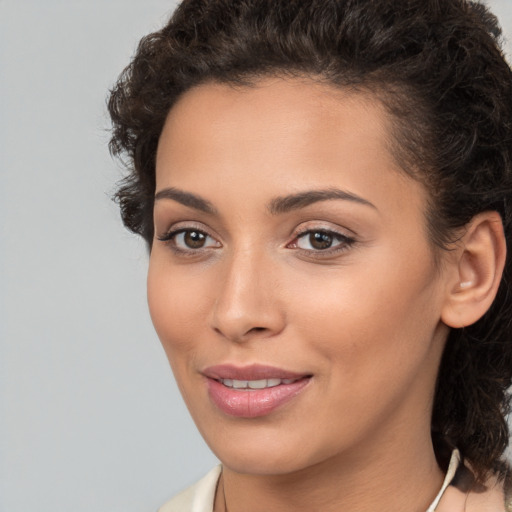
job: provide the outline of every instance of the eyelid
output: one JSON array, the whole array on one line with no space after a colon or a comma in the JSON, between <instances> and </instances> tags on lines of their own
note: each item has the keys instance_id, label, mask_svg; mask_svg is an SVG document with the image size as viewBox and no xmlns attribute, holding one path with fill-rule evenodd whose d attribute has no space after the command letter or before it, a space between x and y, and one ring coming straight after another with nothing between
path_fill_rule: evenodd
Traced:
<instances>
[{"instance_id":1,"label":"eyelid","mask_svg":"<svg viewBox=\"0 0 512 512\"><path fill-rule=\"evenodd\" d=\"M356 237L354 232L348 229L343 229L338 227L328 226L323 222L308 222L297 228L293 234L293 239L287 243L286 247L300 252L309 257L316 258L327 258L335 256L350 249L357 241ZM307 235L316 232L321 232L331 234L341 242L331 247L324 249L305 249L297 246L297 241Z\"/></svg>"},{"instance_id":2,"label":"eyelid","mask_svg":"<svg viewBox=\"0 0 512 512\"><path fill-rule=\"evenodd\" d=\"M162 231L162 234L156 236L157 239L163 241L162 239L168 238L171 235L181 232L191 230L195 230L203 233L217 240L218 236L214 235L208 227L201 223L196 221L181 221L172 223L169 227Z\"/></svg>"},{"instance_id":3,"label":"eyelid","mask_svg":"<svg viewBox=\"0 0 512 512\"><path fill-rule=\"evenodd\" d=\"M353 237L347 236L347 235L331 229L317 228L319 229L311 228L299 233L298 232L294 238L294 241L304 237L309 234L314 233L324 233L332 235L335 238L341 239L346 241L347 243L355 241ZM326 253L326 250L321 251Z\"/></svg>"},{"instance_id":4,"label":"eyelid","mask_svg":"<svg viewBox=\"0 0 512 512\"><path fill-rule=\"evenodd\" d=\"M307 233L318 231L321 231L334 234L347 239L353 239L357 238L357 234L352 230L348 228L331 224L331 223L323 221L313 221L302 222L294 231L291 236L295 238L302 236Z\"/></svg>"},{"instance_id":5,"label":"eyelid","mask_svg":"<svg viewBox=\"0 0 512 512\"><path fill-rule=\"evenodd\" d=\"M155 236L159 241L165 244L176 254L186 256L194 256L210 250L222 247L219 237L211 233L211 230L201 223L190 221L181 221L171 225L163 234ZM190 231L196 231L215 241L215 245L210 245L205 247L195 248L183 248L178 246L175 242L178 235Z\"/></svg>"}]
</instances>

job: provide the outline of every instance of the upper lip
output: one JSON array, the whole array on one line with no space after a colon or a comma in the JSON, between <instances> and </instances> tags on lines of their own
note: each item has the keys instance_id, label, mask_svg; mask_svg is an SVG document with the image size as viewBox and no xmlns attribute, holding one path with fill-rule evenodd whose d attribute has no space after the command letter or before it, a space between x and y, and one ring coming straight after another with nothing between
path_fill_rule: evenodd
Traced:
<instances>
[{"instance_id":1,"label":"upper lip","mask_svg":"<svg viewBox=\"0 0 512 512\"><path fill-rule=\"evenodd\" d=\"M307 373L297 373L275 367L257 364L245 366L237 366L229 364L222 364L220 365L210 366L202 371L203 375L209 378L217 380L227 379L240 380L247 380L280 379L297 379L309 376Z\"/></svg>"}]
</instances>

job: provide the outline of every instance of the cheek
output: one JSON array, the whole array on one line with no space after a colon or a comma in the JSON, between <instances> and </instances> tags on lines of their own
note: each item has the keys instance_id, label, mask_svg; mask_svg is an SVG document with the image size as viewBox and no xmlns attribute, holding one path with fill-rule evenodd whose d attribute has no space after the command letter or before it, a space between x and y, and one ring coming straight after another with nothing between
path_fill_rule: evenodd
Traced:
<instances>
[{"instance_id":1,"label":"cheek","mask_svg":"<svg viewBox=\"0 0 512 512\"><path fill-rule=\"evenodd\" d=\"M207 285L204 278L192 277L178 268L170 268L165 259L156 253L152 253L149 266L147 285L147 292L149 309L152 321L169 362L177 384L187 405L193 402L191 396L194 392L195 387L188 384L195 381L196 372L194 370L196 363L201 357L201 340L205 340L204 331L204 322L208 308L208 298Z\"/></svg>"},{"instance_id":2,"label":"cheek","mask_svg":"<svg viewBox=\"0 0 512 512\"><path fill-rule=\"evenodd\" d=\"M180 354L193 352L196 348L192 341L200 339L198 333L207 312L208 295L207 282L199 276L191 276L177 269L170 269L158 254L152 254L149 266L147 285L148 304L152 322L170 361L174 368L175 360Z\"/></svg>"},{"instance_id":3,"label":"cheek","mask_svg":"<svg viewBox=\"0 0 512 512\"><path fill-rule=\"evenodd\" d=\"M293 313L295 324L300 324L301 336L307 337L326 361L334 361L344 368L344 375L367 380L370 374L380 378L386 370L390 379L402 372L410 371L427 357L440 317L436 273L425 253L406 258L399 254L382 251L376 261L366 261L362 264L338 269L325 277L308 280L301 295L298 289L294 295L300 298Z\"/></svg>"},{"instance_id":4,"label":"cheek","mask_svg":"<svg viewBox=\"0 0 512 512\"><path fill-rule=\"evenodd\" d=\"M323 396L331 398L321 422L333 439L372 428L387 418L403 404L407 403L415 414L421 414L415 407L423 408L431 400L442 344L435 344L438 321L435 291L435 280L428 266L420 272L405 263L386 273L372 271L339 273L336 280L322 282L310 283L310 291L294 314L296 339L303 341L305 349L318 372L318 383ZM339 411L333 420L332 411Z\"/></svg>"}]
</instances>

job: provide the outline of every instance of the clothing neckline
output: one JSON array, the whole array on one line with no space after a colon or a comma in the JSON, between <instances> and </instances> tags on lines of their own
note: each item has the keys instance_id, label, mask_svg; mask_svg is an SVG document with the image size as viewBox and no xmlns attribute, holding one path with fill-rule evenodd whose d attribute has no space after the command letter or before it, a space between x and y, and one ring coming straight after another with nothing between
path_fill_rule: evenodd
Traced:
<instances>
[{"instance_id":1,"label":"clothing neckline","mask_svg":"<svg viewBox=\"0 0 512 512\"><path fill-rule=\"evenodd\" d=\"M212 512L215 498L215 494L222 470L222 464L216 466L198 482L178 495L172 500L159 509L160 512L173 512L185 510L185 508L191 512ZM460 464L460 455L459 451L455 449L452 453L447 472L440 490L434 500L425 512L435 512L446 490L452 482Z\"/></svg>"},{"instance_id":2,"label":"clothing neckline","mask_svg":"<svg viewBox=\"0 0 512 512\"><path fill-rule=\"evenodd\" d=\"M447 472L441 488L435 499L429 507L426 512L434 512L436 509L444 493L453 480L454 477L460 464L460 453L458 449L454 449L452 453Z\"/></svg>"},{"instance_id":3,"label":"clothing neckline","mask_svg":"<svg viewBox=\"0 0 512 512\"><path fill-rule=\"evenodd\" d=\"M460 464L460 453L458 449L454 449L452 452L448 468L441 488L436 497L426 511L427 512L435 512L436 509L444 493L454 479L455 475ZM222 471L222 465L218 465L212 472L211 476L216 479L215 491ZM213 496L209 496L211 501L213 506L214 492Z\"/></svg>"}]
</instances>

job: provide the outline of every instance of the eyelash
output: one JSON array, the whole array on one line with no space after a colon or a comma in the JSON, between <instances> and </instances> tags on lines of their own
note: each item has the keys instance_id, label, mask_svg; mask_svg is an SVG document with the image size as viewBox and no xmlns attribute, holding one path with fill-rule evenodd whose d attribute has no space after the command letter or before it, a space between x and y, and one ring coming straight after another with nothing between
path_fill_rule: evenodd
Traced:
<instances>
[{"instance_id":1,"label":"eyelash","mask_svg":"<svg viewBox=\"0 0 512 512\"><path fill-rule=\"evenodd\" d=\"M303 230L296 234L293 240L286 245L286 247L296 249L302 253L314 258L330 257L350 249L357 241L353 238L333 230L319 228L313 229L309 228ZM160 241L168 245L174 253L184 256L195 256L208 249L222 247L221 243L216 241L214 237L204 230L191 227L185 227L172 230L156 238ZM209 238L215 241L218 245L214 246L193 248L183 248L176 245L176 238L180 235L187 233L196 233L208 239ZM305 249L298 246L298 241L306 237L315 234L331 237L333 242L337 241L340 242L332 247L328 247L324 249Z\"/></svg>"},{"instance_id":2,"label":"eyelash","mask_svg":"<svg viewBox=\"0 0 512 512\"><path fill-rule=\"evenodd\" d=\"M301 231L295 236L294 240L287 245L287 247L294 246L300 251L311 257L320 258L330 256L331 257L348 250L356 243L355 239L331 229L319 228L309 228ZM329 247L324 249L305 249L298 247L298 240L314 234L319 234L323 236L327 236L332 238L333 242L338 241L339 243L333 247Z\"/></svg>"},{"instance_id":3,"label":"eyelash","mask_svg":"<svg viewBox=\"0 0 512 512\"><path fill-rule=\"evenodd\" d=\"M183 256L194 256L205 250L212 248L213 247L185 248L178 247L176 243L176 239L179 235L189 233L196 233L206 238L210 238L218 243L220 248L220 243L215 240L215 238L210 235L204 230L191 227L181 228L172 230L156 238L160 241L168 245L174 253Z\"/></svg>"}]
</instances>

